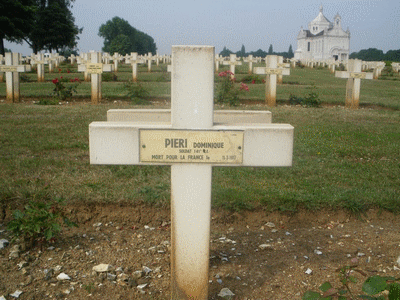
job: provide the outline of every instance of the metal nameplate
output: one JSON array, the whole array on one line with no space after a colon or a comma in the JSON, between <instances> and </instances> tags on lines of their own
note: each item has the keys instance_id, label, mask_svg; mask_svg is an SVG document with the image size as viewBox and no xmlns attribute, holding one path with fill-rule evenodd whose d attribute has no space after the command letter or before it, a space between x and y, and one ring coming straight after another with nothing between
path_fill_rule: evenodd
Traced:
<instances>
[{"instance_id":1,"label":"metal nameplate","mask_svg":"<svg viewBox=\"0 0 400 300\"><path fill-rule=\"evenodd\" d=\"M0 71L3 72L17 72L17 66L0 66Z\"/></svg>"},{"instance_id":2,"label":"metal nameplate","mask_svg":"<svg viewBox=\"0 0 400 300\"><path fill-rule=\"evenodd\" d=\"M350 77L353 78L357 78L364 79L366 78L366 74L364 73L362 73L350 72Z\"/></svg>"},{"instance_id":3,"label":"metal nameplate","mask_svg":"<svg viewBox=\"0 0 400 300\"><path fill-rule=\"evenodd\" d=\"M88 73L95 74L99 74L103 73L103 64L101 63L88 63L86 66L86 70Z\"/></svg>"},{"instance_id":4,"label":"metal nameplate","mask_svg":"<svg viewBox=\"0 0 400 300\"><path fill-rule=\"evenodd\" d=\"M265 74L273 74L280 75L282 74L282 70L280 69L269 68L265 68Z\"/></svg>"},{"instance_id":5,"label":"metal nameplate","mask_svg":"<svg viewBox=\"0 0 400 300\"><path fill-rule=\"evenodd\" d=\"M218 164L243 164L243 145L244 131L186 130L141 129L139 133L140 153L140 162L147 163L195 163Z\"/></svg>"}]
</instances>

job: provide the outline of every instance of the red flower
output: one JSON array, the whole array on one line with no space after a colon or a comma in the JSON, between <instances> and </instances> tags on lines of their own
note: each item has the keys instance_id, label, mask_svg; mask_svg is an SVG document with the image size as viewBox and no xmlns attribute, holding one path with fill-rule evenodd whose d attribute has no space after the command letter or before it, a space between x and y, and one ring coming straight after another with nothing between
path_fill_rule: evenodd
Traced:
<instances>
[{"instance_id":1,"label":"red flower","mask_svg":"<svg viewBox=\"0 0 400 300\"><path fill-rule=\"evenodd\" d=\"M243 83L241 83L240 90L249 91L249 89L247 85Z\"/></svg>"},{"instance_id":2,"label":"red flower","mask_svg":"<svg viewBox=\"0 0 400 300\"><path fill-rule=\"evenodd\" d=\"M59 68L58 71L61 72L62 70L63 69Z\"/></svg>"},{"instance_id":3,"label":"red flower","mask_svg":"<svg viewBox=\"0 0 400 300\"><path fill-rule=\"evenodd\" d=\"M79 82L80 82L79 78L75 78L74 81Z\"/></svg>"},{"instance_id":4,"label":"red flower","mask_svg":"<svg viewBox=\"0 0 400 300\"><path fill-rule=\"evenodd\" d=\"M56 78L52 80L53 84L57 84L59 82L58 79L59 78Z\"/></svg>"},{"instance_id":5,"label":"red flower","mask_svg":"<svg viewBox=\"0 0 400 300\"><path fill-rule=\"evenodd\" d=\"M251 84L255 84L255 80L252 80Z\"/></svg>"},{"instance_id":6,"label":"red flower","mask_svg":"<svg viewBox=\"0 0 400 300\"><path fill-rule=\"evenodd\" d=\"M217 75L221 77L226 77L227 73L225 72L221 72Z\"/></svg>"},{"instance_id":7,"label":"red flower","mask_svg":"<svg viewBox=\"0 0 400 300\"><path fill-rule=\"evenodd\" d=\"M70 73L70 71L71 70L67 69L67 73Z\"/></svg>"}]
</instances>

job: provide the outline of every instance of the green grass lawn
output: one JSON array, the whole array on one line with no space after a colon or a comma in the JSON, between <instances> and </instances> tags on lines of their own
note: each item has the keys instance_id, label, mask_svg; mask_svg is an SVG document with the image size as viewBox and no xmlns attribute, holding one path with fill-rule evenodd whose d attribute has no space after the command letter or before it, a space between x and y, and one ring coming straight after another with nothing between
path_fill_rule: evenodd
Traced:
<instances>
[{"instance_id":1,"label":"green grass lawn","mask_svg":"<svg viewBox=\"0 0 400 300\"><path fill-rule=\"evenodd\" d=\"M273 123L289 123L295 127L293 166L285 168L215 167L213 171L212 206L234 210L255 209L293 211L303 208L314 210L325 208L342 209L358 212L374 207L400 212L400 165L399 160L400 138L400 82L395 80L362 80L360 103L371 105L357 110L351 110L343 108L346 80L336 78L326 70L294 69L278 88L278 100L287 101L290 94L303 96L315 88L322 102L326 104L341 104L315 108L281 105L271 108L260 105L242 105L233 109L255 109L272 110ZM106 120L106 110L113 108L138 108L128 102L116 103L108 101L96 106L82 101L77 105L66 104L51 106L18 103L14 104L0 103L0 203L13 208L29 199L63 197L70 203L146 203L159 206L168 206L170 199L170 168L166 166L97 166L89 164L88 139L88 126L90 122ZM138 75L148 79L141 83L148 88L152 97L170 98L170 84L167 76L160 66L160 71ZM26 82L21 84L22 96L46 97L53 88L50 80L58 76L84 76L71 71L67 74L46 75L47 83ZM124 99L123 81L103 83L103 99ZM264 84L249 84L250 91L242 97L248 99L263 100ZM84 98L90 95L90 83L82 83L79 87L79 95ZM117 73L118 79L130 76L129 67L124 67ZM5 83L0 83L0 100L5 98ZM244 70L238 72L237 78L246 76L246 66L240 66ZM142 72L148 72L143 66ZM34 78L35 74L27 74Z\"/></svg>"}]
</instances>

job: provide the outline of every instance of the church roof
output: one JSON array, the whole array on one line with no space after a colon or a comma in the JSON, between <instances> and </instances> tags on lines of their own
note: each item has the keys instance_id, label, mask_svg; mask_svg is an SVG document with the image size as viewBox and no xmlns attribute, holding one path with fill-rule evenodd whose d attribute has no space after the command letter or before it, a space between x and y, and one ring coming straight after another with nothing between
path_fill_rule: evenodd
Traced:
<instances>
[{"instance_id":1,"label":"church roof","mask_svg":"<svg viewBox=\"0 0 400 300\"><path fill-rule=\"evenodd\" d=\"M321 10L320 11L318 15L312 22L313 23L331 23L323 14Z\"/></svg>"},{"instance_id":2,"label":"church roof","mask_svg":"<svg viewBox=\"0 0 400 300\"><path fill-rule=\"evenodd\" d=\"M306 32L306 37L311 37L322 36L324 33L324 31L322 31L316 34L313 34L309 31L311 30L304 30L305 34Z\"/></svg>"}]
</instances>

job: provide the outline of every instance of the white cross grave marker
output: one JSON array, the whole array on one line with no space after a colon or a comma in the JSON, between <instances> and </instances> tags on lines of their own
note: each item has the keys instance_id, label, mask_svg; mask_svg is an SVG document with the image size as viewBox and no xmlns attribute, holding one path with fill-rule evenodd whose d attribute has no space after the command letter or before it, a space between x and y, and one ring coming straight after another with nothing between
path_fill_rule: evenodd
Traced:
<instances>
[{"instance_id":1,"label":"white cross grave marker","mask_svg":"<svg viewBox=\"0 0 400 300\"><path fill-rule=\"evenodd\" d=\"M288 63L284 63L283 60L283 56L278 56L278 62L277 64L278 68L282 69L286 68L290 68L290 64ZM282 74L278 74L277 78L277 82L278 84L282 84L283 82L283 76Z\"/></svg>"},{"instance_id":2,"label":"white cross grave marker","mask_svg":"<svg viewBox=\"0 0 400 300\"><path fill-rule=\"evenodd\" d=\"M31 65L19 65L21 54L17 53L5 53L5 65L0 65L0 72L5 72L6 76L6 102L11 103L19 101L20 97L20 87L19 72L26 72L31 70Z\"/></svg>"},{"instance_id":3,"label":"white cross grave marker","mask_svg":"<svg viewBox=\"0 0 400 300\"><path fill-rule=\"evenodd\" d=\"M45 64L47 64L46 60L45 62L44 54L43 53L40 53L36 54L32 54L31 57L31 65L36 65L37 67L37 77L38 82L44 82L45 80L44 73L45 75Z\"/></svg>"},{"instance_id":4,"label":"white cross grave marker","mask_svg":"<svg viewBox=\"0 0 400 300\"><path fill-rule=\"evenodd\" d=\"M81 53L77 60L78 64L78 69L79 67L79 65L84 64L88 64L86 63L90 62L91 53ZM84 81L86 82L90 82L90 74L85 69L84 74Z\"/></svg>"},{"instance_id":5,"label":"white cross grave marker","mask_svg":"<svg viewBox=\"0 0 400 300\"><path fill-rule=\"evenodd\" d=\"M400 71L400 63L392 62L391 65L394 72L399 73Z\"/></svg>"},{"instance_id":6,"label":"white cross grave marker","mask_svg":"<svg viewBox=\"0 0 400 300\"><path fill-rule=\"evenodd\" d=\"M90 164L157 165L171 165L171 292L173 300L191 299L208 300L208 283L211 200L211 182L212 166L290 166L292 162L293 140L293 126L286 124L257 124L235 125L214 124L213 116L214 82L214 46L172 46L171 106L171 123L156 122L94 122L89 125Z\"/></svg>"},{"instance_id":7,"label":"white cross grave marker","mask_svg":"<svg viewBox=\"0 0 400 300\"><path fill-rule=\"evenodd\" d=\"M347 71L335 71L335 77L344 78L348 78L346 86L346 107L355 109L359 107L359 99L360 91L361 79L373 79L373 73L361 72L362 61L357 59L348 59Z\"/></svg>"},{"instance_id":8,"label":"white cross grave marker","mask_svg":"<svg viewBox=\"0 0 400 300\"><path fill-rule=\"evenodd\" d=\"M73 54L71 54L68 58L69 61L70 59L70 64L73 65L76 63L76 56Z\"/></svg>"},{"instance_id":9,"label":"white cross grave marker","mask_svg":"<svg viewBox=\"0 0 400 300\"><path fill-rule=\"evenodd\" d=\"M118 64L120 60L122 60L123 57L119 54L120 53L115 52L112 57L112 58L114 65L114 71L117 72L118 70Z\"/></svg>"},{"instance_id":10,"label":"white cross grave marker","mask_svg":"<svg viewBox=\"0 0 400 300\"><path fill-rule=\"evenodd\" d=\"M215 60L215 69L218 73L219 69L219 64L224 61L224 58L220 55L216 55Z\"/></svg>"},{"instance_id":11,"label":"white cross grave marker","mask_svg":"<svg viewBox=\"0 0 400 300\"><path fill-rule=\"evenodd\" d=\"M98 104L101 100L102 96L101 91L101 87L102 79L101 74L104 72L113 72L113 65L109 64L105 64L101 63L102 57L100 52L95 52L90 54L91 62L89 63L78 65L78 72L88 72L88 74L91 74L91 102L94 104Z\"/></svg>"},{"instance_id":12,"label":"white cross grave marker","mask_svg":"<svg viewBox=\"0 0 400 300\"><path fill-rule=\"evenodd\" d=\"M235 71L235 66L238 65L242 65L242 62L238 61L236 55L237 54L230 54L230 58L229 61L223 61L223 65L228 65L230 66L230 70L232 74L231 75L231 79L235 78L234 77Z\"/></svg>"},{"instance_id":13,"label":"white cross grave marker","mask_svg":"<svg viewBox=\"0 0 400 300\"><path fill-rule=\"evenodd\" d=\"M276 95L277 75L281 74L284 75L290 75L290 69L286 69L278 68L278 57L275 55L267 55L265 61L266 59L266 67L258 67L254 68L254 73L259 74L266 75L265 86L266 84L265 91L265 97L267 105L272 106L276 106Z\"/></svg>"},{"instance_id":14,"label":"white cross grave marker","mask_svg":"<svg viewBox=\"0 0 400 300\"><path fill-rule=\"evenodd\" d=\"M144 63L146 62L144 60L139 58L138 55L138 53L134 52L132 52L130 56L126 61L127 64L131 64L132 68L132 78L134 82L137 82L137 75L138 71L137 64Z\"/></svg>"},{"instance_id":15,"label":"white cross grave marker","mask_svg":"<svg viewBox=\"0 0 400 300\"><path fill-rule=\"evenodd\" d=\"M253 63L256 63L257 61L257 59L252 57L254 56L253 55L249 55L248 57L243 60L248 63L249 67L248 74L252 74L253 70Z\"/></svg>"},{"instance_id":16,"label":"white cross grave marker","mask_svg":"<svg viewBox=\"0 0 400 300\"><path fill-rule=\"evenodd\" d=\"M153 61L155 60L155 57L153 57L151 52L148 52L148 55L143 57L144 60L147 61L148 65L148 70L149 74L151 72L152 62Z\"/></svg>"}]
</instances>

